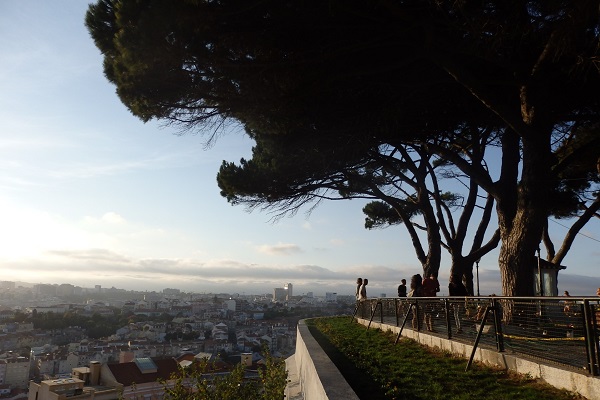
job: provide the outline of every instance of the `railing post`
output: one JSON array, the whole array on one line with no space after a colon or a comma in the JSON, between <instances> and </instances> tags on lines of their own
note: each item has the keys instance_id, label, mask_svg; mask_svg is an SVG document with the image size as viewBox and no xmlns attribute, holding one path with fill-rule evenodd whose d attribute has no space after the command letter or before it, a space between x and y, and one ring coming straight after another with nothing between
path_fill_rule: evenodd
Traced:
<instances>
[{"instance_id":1,"label":"railing post","mask_svg":"<svg viewBox=\"0 0 600 400\"><path fill-rule=\"evenodd\" d=\"M498 302L498 300L492 297L492 305L494 317L495 332L497 349L500 352L504 352L504 344L502 328L501 306Z\"/></svg>"},{"instance_id":2,"label":"railing post","mask_svg":"<svg viewBox=\"0 0 600 400\"><path fill-rule=\"evenodd\" d=\"M593 345L594 343L593 349L595 350L596 360L600 362L600 339L598 336L599 323L598 319L600 310L593 310L590 303L590 312L591 322L593 333ZM600 302L595 306L600 308Z\"/></svg>"},{"instance_id":3,"label":"railing post","mask_svg":"<svg viewBox=\"0 0 600 400\"><path fill-rule=\"evenodd\" d=\"M582 313L584 317L584 333L586 346L586 350L588 361L588 367L589 373L593 376L598 376L598 369L596 353L596 344L597 340L594 328L592 321L592 315L590 307L589 300L585 299L583 302L582 308L583 308Z\"/></svg>"},{"instance_id":4,"label":"railing post","mask_svg":"<svg viewBox=\"0 0 600 400\"><path fill-rule=\"evenodd\" d=\"M485 326L489 312L492 310L492 306L487 306L478 331L474 345L472 350L471 355L467 364L465 371L469 370L469 369L472 364L478 345Z\"/></svg>"},{"instance_id":5,"label":"railing post","mask_svg":"<svg viewBox=\"0 0 600 400\"><path fill-rule=\"evenodd\" d=\"M399 319L398 304L398 300L396 297L394 300L395 318L396 322L395 325L398 326L399 324Z\"/></svg>"},{"instance_id":6,"label":"railing post","mask_svg":"<svg viewBox=\"0 0 600 400\"><path fill-rule=\"evenodd\" d=\"M381 300L377 300L377 301L374 308L371 313L369 323L367 327L367 331L369 329L374 317L378 307L382 306L382 304Z\"/></svg>"},{"instance_id":7,"label":"railing post","mask_svg":"<svg viewBox=\"0 0 600 400\"><path fill-rule=\"evenodd\" d=\"M450 306L449 301L446 297L443 301L444 303L445 317L446 323L448 340L452 338L452 331L450 317Z\"/></svg>"},{"instance_id":8,"label":"railing post","mask_svg":"<svg viewBox=\"0 0 600 400\"><path fill-rule=\"evenodd\" d=\"M413 303L411 302L409 305L409 307L405 316L402 324L400 328L394 344L397 344L401 336L403 330L411 311L413 307Z\"/></svg>"}]
</instances>

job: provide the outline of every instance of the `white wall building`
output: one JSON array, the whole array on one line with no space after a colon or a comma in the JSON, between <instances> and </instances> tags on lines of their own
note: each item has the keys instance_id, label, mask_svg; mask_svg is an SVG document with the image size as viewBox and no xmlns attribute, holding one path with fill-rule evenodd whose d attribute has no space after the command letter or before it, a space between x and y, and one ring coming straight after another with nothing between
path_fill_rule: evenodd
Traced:
<instances>
[{"instance_id":1,"label":"white wall building","mask_svg":"<svg viewBox=\"0 0 600 400\"><path fill-rule=\"evenodd\" d=\"M274 288L273 293L273 301L275 302L279 301L282 302L286 301L287 293L287 291L283 288Z\"/></svg>"},{"instance_id":2,"label":"white wall building","mask_svg":"<svg viewBox=\"0 0 600 400\"><path fill-rule=\"evenodd\" d=\"M5 359L6 363L5 381L4 383L9 385L12 388L17 388L26 389L29 384L29 377L30 363L28 358L22 357L15 357L13 358Z\"/></svg>"},{"instance_id":3,"label":"white wall building","mask_svg":"<svg viewBox=\"0 0 600 400\"><path fill-rule=\"evenodd\" d=\"M287 291L286 296L287 297L286 300L289 301L292 299L293 293L293 287L292 283L288 283L284 285L284 289Z\"/></svg>"}]
</instances>

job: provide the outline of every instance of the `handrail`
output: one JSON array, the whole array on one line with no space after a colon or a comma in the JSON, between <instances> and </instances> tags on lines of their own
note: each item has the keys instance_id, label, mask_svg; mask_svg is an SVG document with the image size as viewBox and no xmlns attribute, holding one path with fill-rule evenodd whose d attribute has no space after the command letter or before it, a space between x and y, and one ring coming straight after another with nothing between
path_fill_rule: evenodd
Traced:
<instances>
[{"instance_id":1,"label":"handrail","mask_svg":"<svg viewBox=\"0 0 600 400\"><path fill-rule=\"evenodd\" d=\"M482 346L495 348L498 352L519 353L550 362L585 370L592 376L600 376L600 297L520 297L498 296L440 296L436 297L402 298L397 297L368 299L357 305L352 318L358 317L369 321L367 329L376 318L383 322L400 328L395 343L399 341L408 319L414 317L412 330L420 332L422 315L416 313L425 312L426 323L435 325L435 332L424 332L433 335L446 337L451 340L474 345L470 362L477 348ZM481 322L488 322L494 325L494 332L486 333Z\"/></svg>"}]
</instances>

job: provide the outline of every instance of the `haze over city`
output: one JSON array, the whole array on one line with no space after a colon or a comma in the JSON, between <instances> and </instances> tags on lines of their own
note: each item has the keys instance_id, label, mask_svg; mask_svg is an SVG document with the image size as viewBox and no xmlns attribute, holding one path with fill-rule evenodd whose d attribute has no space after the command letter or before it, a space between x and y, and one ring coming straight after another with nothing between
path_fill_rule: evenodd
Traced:
<instances>
[{"instance_id":1,"label":"haze over city","mask_svg":"<svg viewBox=\"0 0 600 400\"><path fill-rule=\"evenodd\" d=\"M296 295L311 291L320 296L327 291L352 294L356 276L368 277L370 294L393 296L400 279L422 271L404 226L379 230L365 230L361 201L322 202L309 216L302 211L292 217L272 222L270 214L230 206L219 193L215 177L222 160L235 161L250 155L252 143L235 125L208 146L209 135L195 134L154 122L144 123L130 114L102 73L102 58L83 24L88 2L17 1L11 0L0 2L0 163L0 279L36 283L69 283L84 287L97 285L135 290L161 290L168 287L197 292L267 293L287 282L293 282ZM559 274L559 293L566 289L573 295L593 295L600 284L600 222L595 218L582 231L563 263L568 268ZM501 293L496 250L480 260L481 294ZM564 236L569 221L551 220L549 229L558 237ZM440 275L443 295L447 288L449 259L443 260Z\"/></svg>"}]
</instances>

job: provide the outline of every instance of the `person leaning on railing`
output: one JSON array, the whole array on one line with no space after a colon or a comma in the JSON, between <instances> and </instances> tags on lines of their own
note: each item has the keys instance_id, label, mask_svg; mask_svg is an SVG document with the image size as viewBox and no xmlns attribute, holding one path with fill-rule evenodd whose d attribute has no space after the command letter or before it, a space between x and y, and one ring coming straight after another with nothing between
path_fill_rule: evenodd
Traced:
<instances>
[{"instance_id":1,"label":"person leaning on railing","mask_svg":"<svg viewBox=\"0 0 600 400\"><path fill-rule=\"evenodd\" d=\"M563 312L568 316L570 316L574 313L572 313L572 308L571 308L574 304L574 302L572 301L565 301L564 304ZM567 297L571 297L568 291L564 291L564 296Z\"/></svg>"}]
</instances>

